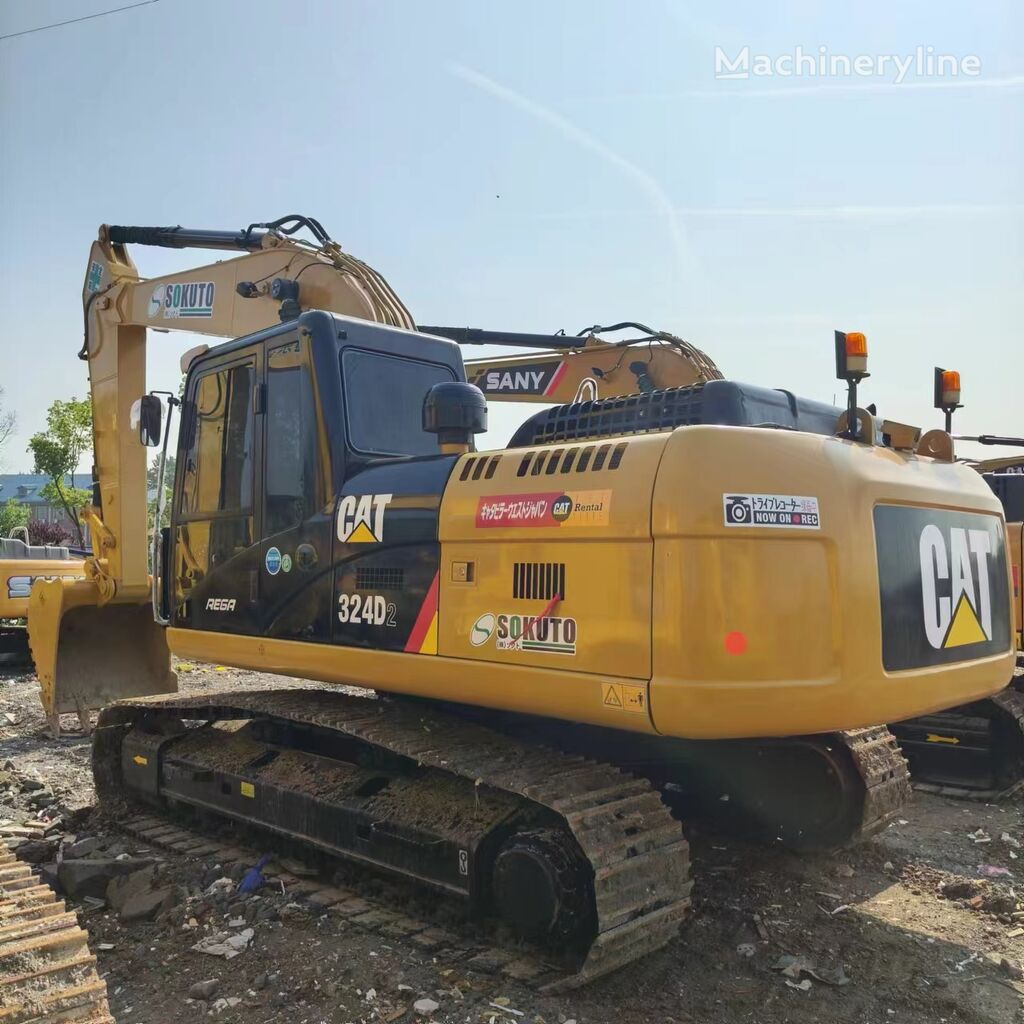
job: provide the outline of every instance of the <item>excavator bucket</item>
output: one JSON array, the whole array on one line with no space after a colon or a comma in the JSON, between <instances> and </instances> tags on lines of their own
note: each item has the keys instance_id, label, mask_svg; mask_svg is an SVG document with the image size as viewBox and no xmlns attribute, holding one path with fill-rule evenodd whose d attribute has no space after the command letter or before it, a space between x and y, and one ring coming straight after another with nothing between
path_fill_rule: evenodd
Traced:
<instances>
[{"instance_id":1,"label":"excavator bucket","mask_svg":"<svg viewBox=\"0 0 1024 1024\"><path fill-rule=\"evenodd\" d=\"M77 713L85 723L87 713L118 699L177 691L177 677L171 669L170 654L164 630L154 622L149 599L114 600L100 605L98 588L93 581L38 581L32 588L28 619L29 641L40 682L42 703L52 729L57 732L61 713Z\"/></svg>"}]
</instances>

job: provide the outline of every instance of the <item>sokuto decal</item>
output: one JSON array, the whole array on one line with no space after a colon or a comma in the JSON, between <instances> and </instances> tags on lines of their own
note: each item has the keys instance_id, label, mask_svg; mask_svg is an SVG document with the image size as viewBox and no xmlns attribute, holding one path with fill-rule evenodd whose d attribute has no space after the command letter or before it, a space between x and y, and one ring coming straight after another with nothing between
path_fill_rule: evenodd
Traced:
<instances>
[{"instance_id":1,"label":"sokuto decal","mask_svg":"<svg viewBox=\"0 0 1024 1024\"><path fill-rule=\"evenodd\" d=\"M215 282L198 282L176 283L171 282L157 286L151 294L148 309L148 318L161 317L165 319L208 318L213 316L215 296Z\"/></svg>"},{"instance_id":2,"label":"sokuto decal","mask_svg":"<svg viewBox=\"0 0 1024 1024\"><path fill-rule=\"evenodd\" d=\"M526 615L510 613L483 613L475 622L471 628L469 640L473 647L480 647L486 644L493 638L497 650L558 654L575 656L578 627L575 618L544 615Z\"/></svg>"},{"instance_id":3,"label":"sokuto decal","mask_svg":"<svg viewBox=\"0 0 1024 1024\"><path fill-rule=\"evenodd\" d=\"M996 517L979 514L881 505L874 512L882 616L883 664L888 671L983 658L1005 652L1010 644L1008 576L1002 523Z\"/></svg>"}]
</instances>

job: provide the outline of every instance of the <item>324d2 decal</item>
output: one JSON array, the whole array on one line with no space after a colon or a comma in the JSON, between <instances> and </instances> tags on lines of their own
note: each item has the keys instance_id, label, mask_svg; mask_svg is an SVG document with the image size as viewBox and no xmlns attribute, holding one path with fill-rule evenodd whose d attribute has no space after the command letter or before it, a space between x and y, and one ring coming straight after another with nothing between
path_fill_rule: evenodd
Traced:
<instances>
[{"instance_id":1,"label":"324d2 decal","mask_svg":"<svg viewBox=\"0 0 1024 1024\"><path fill-rule=\"evenodd\" d=\"M340 623L364 624L391 627L397 627L396 615L397 611L395 603L387 601L382 595L356 593L352 594L342 593L339 597L338 619Z\"/></svg>"},{"instance_id":2,"label":"324d2 decal","mask_svg":"<svg viewBox=\"0 0 1024 1024\"><path fill-rule=\"evenodd\" d=\"M991 515L879 505L874 514L882 613L883 665L889 671L982 658L1005 652L1010 644L1009 603L1005 546L1001 522Z\"/></svg>"}]
</instances>

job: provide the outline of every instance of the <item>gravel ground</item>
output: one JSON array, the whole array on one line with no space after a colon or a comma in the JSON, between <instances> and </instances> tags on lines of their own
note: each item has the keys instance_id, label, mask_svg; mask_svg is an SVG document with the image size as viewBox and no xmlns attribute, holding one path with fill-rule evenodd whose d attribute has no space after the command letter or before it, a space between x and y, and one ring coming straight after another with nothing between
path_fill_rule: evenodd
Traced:
<instances>
[{"instance_id":1,"label":"gravel ground","mask_svg":"<svg viewBox=\"0 0 1024 1024\"><path fill-rule=\"evenodd\" d=\"M210 1016L225 1023L352 1024L357 1021L410 1022L430 1015L434 1021L640 1024L644 1022L806 1023L819 1022L1024 1023L1024 881L1024 807L1019 796L999 805L964 803L918 794L900 820L875 839L835 855L799 855L686 827L694 852L694 914L668 948L578 992L553 997L470 969L457 953L425 950L409 939L384 938L269 887L244 901L238 898L215 863L145 848L94 811L88 739L71 733L78 721L67 717L68 734L54 742L46 732L34 676L0 668L0 829L43 815L62 819L53 836L94 837L106 853L140 856L156 861L151 888L167 895L154 919L125 921L113 910L75 901L110 991L112 1008L120 1024L177 1024ZM292 680L215 667L178 665L183 691L303 685ZM251 927L254 935L231 961L193 950L199 939L221 933L238 934ZM781 956L806 957L816 974L791 979L773 968ZM446 911L450 930L468 929L454 908ZM425 998L439 1004L430 1014L414 1009ZM433 898L416 891L406 896L410 904Z\"/></svg>"}]
</instances>

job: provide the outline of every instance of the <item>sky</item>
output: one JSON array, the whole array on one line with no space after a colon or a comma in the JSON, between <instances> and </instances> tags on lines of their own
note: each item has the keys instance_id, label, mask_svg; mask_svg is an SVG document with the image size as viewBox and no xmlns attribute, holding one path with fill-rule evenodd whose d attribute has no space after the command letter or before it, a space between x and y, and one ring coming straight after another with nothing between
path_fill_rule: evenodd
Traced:
<instances>
[{"instance_id":1,"label":"sky","mask_svg":"<svg viewBox=\"0 0 1024 1024\"><path fill-rule=\"evenodd\" d=\"M665 0L354 2L347 0L161 0L139 8L0 41L0 386L19 420L2 471L31 470L26 446L52 400L87 393L80 297L90 243L101 223L232 229L295 212L317 217L345 249L381 271L420 322L540 333L632 319L680 335L709 353L728 377L830 401L842 392L834 376L833 329L860 330L869 336L871 374L860 395L889 417L929 427L942 425L932 405L932 366L960 369L966 406L955 419L959 432L1024 434L1019 397L1024 297L1024 6L1012 3L745 1L703 4ZM927 53L976 58L976 75L891 75L752 75L744 80L715 78L716 47L732 61L744 49L769 61L796 51L853 57ZM0 37L123 5L126 0L0 0ZM150 334L148 385L176 388L180 353L201 339L179 334ZM137 248L139 272L149 277L214 260L218 254ZM495 405L482 447L503 445L529 409Z\"/></svg>"}]
</instances>

